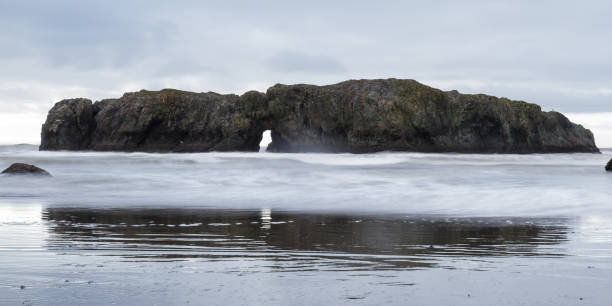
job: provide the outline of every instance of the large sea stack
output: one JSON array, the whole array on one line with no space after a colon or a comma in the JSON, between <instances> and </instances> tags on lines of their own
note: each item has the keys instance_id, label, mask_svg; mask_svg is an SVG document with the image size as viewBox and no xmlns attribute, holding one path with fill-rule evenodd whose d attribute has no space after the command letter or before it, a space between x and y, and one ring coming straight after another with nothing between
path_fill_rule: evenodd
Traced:
<instances>
[{"instance_id":1,"label":"large sea stack","mask_svg":"<svg viewBox=\"0 0 612 306\"><path fill-rule=\"evenodd\" d=\"M569 121L559 112L543 112L538 105L484 95L467 95L452 91L447 92L426 86L413 80L386 79L382 80L353 80L326 86L302 85L274 85L265 94L252 91L239 96L213 93L196 93L167 89L159 91L143 91L124 94L120 99L108 99L94 103L86 99L61 100L52 108L42 129L41 150L89 150L112 151L187 152L228 151L258 151L263 131L271 129L272 141L267 150L277 152L345 152L360 153L384 151L499 153L598 152L591 131Z\"/></svg>"}]
</instances>

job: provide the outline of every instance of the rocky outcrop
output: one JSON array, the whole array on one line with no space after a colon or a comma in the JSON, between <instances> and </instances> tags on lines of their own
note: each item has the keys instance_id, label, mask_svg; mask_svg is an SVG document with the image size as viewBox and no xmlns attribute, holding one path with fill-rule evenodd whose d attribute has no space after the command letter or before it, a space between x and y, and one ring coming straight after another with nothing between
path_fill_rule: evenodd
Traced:
<instances>
[{"instance_id":1,"label":"rocky outcrop","mask_svg":"<svg viewBox=\"0 0 612 306\"><path fill-rule=\"evenodd\" d=\"M57 103L50 111L42 133L41 150L76 150L83 149L107 151L193 152L210 151L258 151L262 131L256 121L265 108L265 95L257 92L248 92L241 96L210 93L196 93L167 89L160 91L143 91L125 94L120 99L108 99L93 103L86 99L65 100ZM90 110L86 119L81 117L85 112L74 112L75 109Z\"/></svg>"},{"instance_id":2,"label":"rocky outcrop","mask_svg":"<svg viewBox=\"0 0 612 306\"><path fill-rule=\"evenodd\" d=\"M51 109L43 126L41 137L41 149L68 150L84 150L89 149L91 134L94 129L95 125L93 118L93 109L91 100L85 99L67 99L59 102Z\"/></svg>"},{"instance_id":3,"label":"rocky outcrop","mask_svg":"<svg viewBox=\"0 0 612 306\"><path fill-rule=\"evenodd\" d=\"M383 80L354 80L326 86L300 85L274 85L266 93L248 92L241 96L210 93L195 93L173 90L129 92L119 99L104 100L94 103L84 99L64 100L55 105L50 112L42 132L41 150L107 150L175 152L236 151L257 151L263 130L271 130L272 141L267 150L277 152L350 152L357 153L387 151L512 153L557 152L598 152L590 131L569 121L565 116L556 112L544 112L535 104L483 95L465 95L454 91L446 92L429 87L412 80L387 79Z\"/></svg>"},{"instance_id":4,"label":"rocky outcrop","mask_svg":"<svg viewBox=\"0 0 612 306\"><path fill-rule=\"evenodd\" d=\"M36 166L28 164L20 163L15 163L3 171L2 170L2 174L15 175L24 175L28 174L33 175L48 176L52 176L46 171Z\"/></svg>"},{"instance_id":5,"label":"rocky outcrop","mask_svg":"<svg viewBox=\"0 0 612 306\"><path fill-rule=\"evenodd\" d=\"M350 81L328 86L294 85L276 85L268 90L269 108L272 118L279 118L272 127L272 143L269 150L286 152L315 151L349 152L404 151L443 152L522 153L547 152L598 152L590 131L572 123L559 112L542 112L540 107L534 104L483 95L464 95L454 91L446 92L426 86L412 80L389 79Z\"/></svg>"},{"instance_id":6,"label":"rocky outcrop","mask_svg":"<svg viewBox=\"0 0 612 306\"><path fill-rule=\"evenodd\" d=\"M612 158L607 164L605 167L605 170L608 171L612 171Z\"/></svg>"}]
</instances>

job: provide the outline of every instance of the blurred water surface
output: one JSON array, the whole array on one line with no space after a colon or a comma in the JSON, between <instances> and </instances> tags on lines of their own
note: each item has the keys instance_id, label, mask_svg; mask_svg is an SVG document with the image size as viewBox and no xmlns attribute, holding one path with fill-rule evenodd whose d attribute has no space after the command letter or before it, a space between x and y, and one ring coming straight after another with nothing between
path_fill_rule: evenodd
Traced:
<instances>
[{"instance_id":1,"label":"blurred water surface","mask_svg":"<svg viewBox=\"0 0 612 306\"><path fill-rule=\"evenodd\" d=\"M215 153L167 154L100 152L38 152L34 146L0 146L0 169L14 162L34 163L55 175L52 179L37 179L18 177L1 177L0 198L15 201L35 199L48 205L111 207L184 207L235 208L328 211L344 212L351 211L478 216L561 216L609 215L612 196L612 175L607 175L602 168L612 156L612 150L600 154L547 154L513 155L392 153L364 154L290 154L268 153Z\"/></svg>"},{"instance_id":2,"label":"blurred water surface","mask_svg":"<svg viewBox=\"0 0 612 306\"><path fill-rule=\"evenodd\" d=\"M15 162L31 162L52 172L53 178L0 176L0 305L50 305L157 305L180 304L203 305L303 305L320 304L405 305L407 300L416 305L608 305L612 280L612 176L602 171L610 154L492 155L384 153L366 155L237 153L167 154L78 152L37 152L33 146L0 146L0 168Z\"/></svg>"}]
</instances>

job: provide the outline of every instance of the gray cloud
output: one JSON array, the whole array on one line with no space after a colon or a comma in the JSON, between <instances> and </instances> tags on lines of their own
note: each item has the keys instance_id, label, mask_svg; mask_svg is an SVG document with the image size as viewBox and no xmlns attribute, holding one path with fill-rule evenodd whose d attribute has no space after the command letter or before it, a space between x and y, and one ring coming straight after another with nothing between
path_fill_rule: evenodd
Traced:
<instances>
[{"instance_id":1,"label":"gray cloud","mask_svg":"<svg viewBox=\"0 0 612 306\"><path fill-rule=\"evenodd\" d=\"M382 3L367 1L310 1L301 3L285 1L177 1L78 1L74 0L36 1L0 1L0 113L43 112L59 99L77 95L95 99L120 95L122 91L146 88L178 87L186 90L242 93L249 89L263 90L276 83L303 83L326 84L353 78L412 78L446 90L455 89L471 93L480 92L538 103L545 108L568 112L589 112L612 111L612 43L612 4L608 1L506 1L439 1L432 3L417 1L386 1Z\"/></svg>"},{"instance_id":2,"label":"gray cloud","mask_svg":"<svg viewBox=\"0 0 612 306\"><path fill-rule=\"evenodd\" d=\"M323 73L321 74L330 73L341 73L346 71L345 67L338 59L322 55L311 55L294 52L283 51L270 58L267 62L268 66L272 68L272 70L280 72L300 72Z\"/></svg>"}]
</instances>

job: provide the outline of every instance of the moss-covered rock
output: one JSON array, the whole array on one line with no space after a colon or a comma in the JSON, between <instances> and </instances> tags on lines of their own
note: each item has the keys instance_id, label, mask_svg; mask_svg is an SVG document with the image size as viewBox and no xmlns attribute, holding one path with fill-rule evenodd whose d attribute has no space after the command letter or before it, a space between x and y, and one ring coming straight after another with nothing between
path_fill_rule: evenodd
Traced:
<instances>
[{"instance_id":1,"label":"moss-covered rock","mask_svg":"<svg viewBox=\"0 0 612 306\"><path fill-rule=\"evenodd\" d=\"M53 108L49 111L46 121L42 127L40 150L84 150L88 149L92 132L95 126L93 119L93 106L91 100L79 98L80 99L70 99L61 101L55 104Z\"/></svg>"},{"instance_id":2,"label":"moss-covered rock","mask_svg":"<svg viewBox=\"0 0 612 306\"><path fill-rule=\"evenodd\" d=\"M326 86L300 85L274 85L266 93L248 92L241 96L210 93L195 93L168 89L160 91L144 91L129 93L118 99L103 100L92 104L87 100L66 100L58 103L51 111L43 128L41 149L149 151L169 152L222 151L257 151L263 130L272 129L272 141L267 150L279 152L352 152L356 153L384 151L467 152L502 153L565 152L597 152L592 133L556 112L544 112L535 104L484 95L464 95L454 91L446 92L429 87L412 80L387 79L383 80L354 80Z\"/></svg>"},{"instance_id":3,"label":"moss-covered rock","mask_svg":"<svg viewBox=\"0 0 612 306\"><path fill-rule=\"evenodd\" d=\"M72 137L73 133L58 133L52 134L48 132L49 118L43 129L43 150L82 149L105 151L189 152L214 151L257 151L263 130L257 126L255 119L265 102L265 97L262 93L249 92L242 96L232 95L222 95L215 93L196 93L167 89L159 91L143 91L124 94L121 98L104 100L94 103L89 120L91 126L95 127L91 132L86 145L82 145L80 140ZM69 117L74 114L56 106L71 103L69 99L58 103L51 111L48 118ZM70 143L70 138L79 144Z\"/></svg>"},{"instance_id":4,"label":"moss-covered rock","mask_svg":"<svg viewBox=\"0 0 612 306\"><path fill-rule=\"evenodd\" d=\"M298 85L276 85L267 91L270 115L275 119L272 125L272 143L268 150L287 152L317 151L334 152L373 152L386 150L393 151L512 153L555 152L598 152L590 131L572 123L564 116L555 112L542 112L538 105L484 95L462 95L455 91L447 92L429 87L412 80L387 79L383 80L354 80L326 86Z\"/></svg>"}]
</instances>

